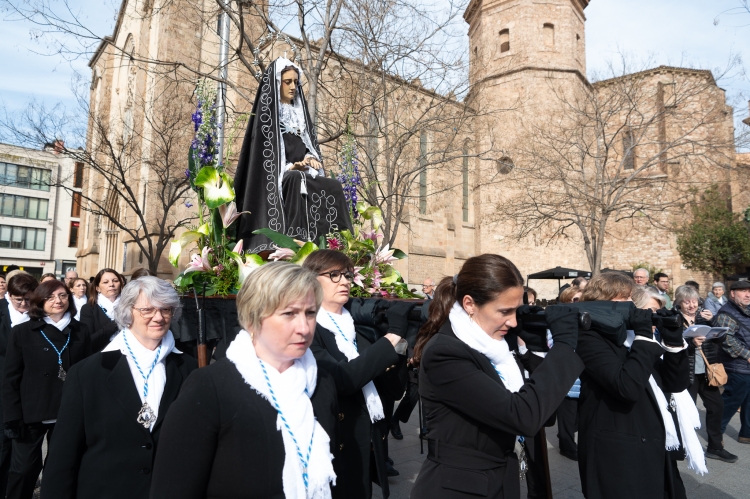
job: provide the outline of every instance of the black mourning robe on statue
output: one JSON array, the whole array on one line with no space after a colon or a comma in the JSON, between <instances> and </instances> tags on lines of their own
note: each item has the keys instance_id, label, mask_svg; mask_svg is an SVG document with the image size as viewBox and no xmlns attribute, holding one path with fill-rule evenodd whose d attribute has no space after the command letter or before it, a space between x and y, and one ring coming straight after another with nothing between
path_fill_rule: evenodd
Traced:
<instances>
[{"instance_id":1,"label":"black mourning robe on statue","mask_svg":"<svg viewBox=\"0 0 750 499\"><path fill-rule=\"evenodd\" d=\"M280 106L279 91L281 70L293 65L302 79L302 71L290 61L280 58L271 64L263 74L253 107L235 175L236 202L238 211L249 212L241 215L237 237L243 239L246 252L255 253L273 249L273 243L265 236L252 233L258 229L267 228L300 240L318 242L321 236L346 229L351 230L352 226L342 187L337 180L327 177L322 167L316 178L309 173L287 169L287 164L302 161L308 154L323 162L301 86L295 97L294 106L304 114L304 130L297 130L297 134L287 131L280 121Z\"/></svg>"}]
</instances>

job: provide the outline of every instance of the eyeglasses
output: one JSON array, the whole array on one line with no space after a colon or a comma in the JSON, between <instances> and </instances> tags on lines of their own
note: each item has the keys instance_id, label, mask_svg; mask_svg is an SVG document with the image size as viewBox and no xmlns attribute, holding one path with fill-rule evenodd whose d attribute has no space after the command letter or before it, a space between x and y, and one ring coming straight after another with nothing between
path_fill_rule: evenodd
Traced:
<instances>
[{"instance_id":1,"label":"eyeglasses","mask_svg":"<svg viewBox=\"0 0 750 499\"><path fill-rule=\"evenodd\" d=\"M20 305L24 303L29 304L30 302L30 298L26 297L19 298L17 297L11 297L12 300L15 304Z\"/></svg>"},{"instance_id":2,"label":"eyeglasses","mask_svg":"<svg viewBox=\"0 0 750 499\"><path fill-rule=\"evenodd\" d=\"M64 302L68 301L69 297L67 293L62 293L55 295L51 295L46 298L47 303L48 302L53 302L58 299L62 302Z\"/></svg>"},{"instance_id":3,"label":"eyeglasses","mask_svg":"<svg viewBox=\"0 0 750 499\"><path fill-rule=\"evenodd\" d=\"M170 319L174 313L174 308L171 307L167 308L156 308L152 307L140 308L133 308L138 311L143 319L152 319L156 314L157 309L161 314L164 319Z\"/></svg>"},{"instance_id":4,"label":"eyeglasses","mask_svg":"<svg viewBox=\"0 0 750 499\"><path fill-rule=\"evenodd\" d=\"M343 272L341 271L329 271L331 272L326 272L318 274L319 276L323 276L327 275L331 280L331 281L335 283L339 283L343 275L349 282L353 281L354 277L354 273L350 271Z\"/></svg>"}]
</instances>

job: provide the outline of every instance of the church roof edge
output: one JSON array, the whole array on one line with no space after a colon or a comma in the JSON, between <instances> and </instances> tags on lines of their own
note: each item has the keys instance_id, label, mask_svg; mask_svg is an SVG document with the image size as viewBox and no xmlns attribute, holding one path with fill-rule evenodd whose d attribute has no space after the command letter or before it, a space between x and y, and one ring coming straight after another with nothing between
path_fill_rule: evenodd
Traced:
<instances>
[{"instance_id":1,"label":"church roof edge","mask_svg":"<svg viewBox=\"0 0 750 499\"><path fill-rule=\"evenodd\" d=\"M108 35L102 38L87 66L93 69L93 68L99 58L107 45L114 43L117 37L124 15L128 1L129 0L122 0L112 35Z\"/></svg>"},{"instance_id":2,"label":"church roof edge","mask_svg":"<svg viewBox=\"0 0 750 499\"><path fill-rule=\"evenodd\" d=\"M713 74L710 70L660 65L660 66L636 72L599 81L592 84L594 87L605 86L612 83L626 78L630 78L662 73L677 73L698 75L703 76L708 78L712 84L718 86Z\"/></svg>"}]
</instances>

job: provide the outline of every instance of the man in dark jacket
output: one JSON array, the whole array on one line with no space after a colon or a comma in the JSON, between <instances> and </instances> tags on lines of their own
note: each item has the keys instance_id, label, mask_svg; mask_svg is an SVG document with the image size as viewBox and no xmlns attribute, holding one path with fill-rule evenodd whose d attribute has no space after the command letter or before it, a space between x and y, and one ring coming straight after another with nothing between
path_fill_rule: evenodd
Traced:
<instances>
[{"instance_id":1,"label":"man in dark jacket","mask_svg":"<svg viewBox=\"0 0 750 499\"><path fill-rule=\"evenodd\" d=\"M738 439L740 443L750 444L750 281L738 281L732 283L730 287L730 299L719 311L715 320L715 326L729 328L723 344L719 354L719 359L723 364L728 376L728 380L723 393L724 409L721 430L723 435L728 423L740 407L741 409L740 419L741 423Z\"/></svg>"}]
</instances>

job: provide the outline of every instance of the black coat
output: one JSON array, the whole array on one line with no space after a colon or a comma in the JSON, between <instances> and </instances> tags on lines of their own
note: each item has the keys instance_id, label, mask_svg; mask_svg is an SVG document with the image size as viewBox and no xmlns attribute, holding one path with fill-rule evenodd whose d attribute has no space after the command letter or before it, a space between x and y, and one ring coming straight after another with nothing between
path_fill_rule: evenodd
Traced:
<instances>
[{"instance_id":1,"label":"black coat","mask_svg":"<svg viewBox=\"0 0 750 499\"><path fill-rule=\"evenodd\" d=\"M359 499L372 497L372 481L380 484L384 499L389 496L386 468L386 457L385 440L389 431L384 419L372 424L362 389L370 381L376 381L376 387L381 397L398 395L392 391L403 391L403 384L389 375L391 371L395 372L405 365L405 356L399 356L388 339L382 337L373 343L357 332L357 345L360 356L350 362L337 346L334 333L318 325L311 348L320 369L329 372L335 381L338 396L340 428L340 444L334 453L334 467L337 477L336 485L333 489L334 498ZM374 464L371 460L371 448L374 455Z\"/></svg>"},{"instance_id":2,"label":"black coat","mask_svg":"<svg viewBox=\"0 0 750 499\"><path fill-rule=\"evenodd\" d=\"M704 341L701 347L703 353L710 364L719 363L718 355L719 345L725 339L723 337L715 340ZM692 340L692 339L686 339L688 346L688 355L690 375L690 383L694 383L695 367L696 360L695 357L697 350ZM696 318L695 324L711 326L713 321L706 320L700 316ZM683 325L685 328L690 327L686 320L683 316Z\"/></svg>"},{"instance_id":3,"label":"black coat","mask_svg":"<svg viewBox=\"0 0 750 499\"><path fill-rule=\"evenodd\" d=\"M197 368L197 362L189 356L172 353L165 359L166 381L153 431L149 431L135 420L142 404L126 357L119 350L95 354L73 367L65 383L62 402L44 470L42 487L44 499L148 499L151 481L151 471L164 420L183 383L191 372Z\"/></svg>"},{"instance_id":4,"label":"black coat","mask_svg":"<svg viewBox=\"0 0 750 499\"><path fill-rule=\"evenodd\" d=\"M59 366L57 353L41 334L42 329L58 350L63 349L69 332L71 340L62 354L62 367L66 372L73 365L91 355L91 345L88 328L73 318L63 332L41 320L32 319L13 328L8 343L2 388L3 412L4 422L21 421L27 424L56 419L61 400L64 383L58 376Z\"/></svg>"},{"instance_id":5,"label":"black coat","mask_svg":"<svg viewBox=\"0 0 750 499\"><path fill-rule=\"evenodd\" d=\"M4 298L0 300L0 387L2 386L2 382L4 378L4 371L7 348L9 337L10 337L11 325L10 315L8 310L9 302ZM4 421L2 417L2 398L0 395L0 422Z\"/></svg>"},{"instance_id":6,"label":"black coat","mask_svg":"<svg viewBox=\"0 0 750 499\"><path fill-rule=\"evenodd\" d=\"M111 342L110 338L118 332L119 328L114 320L109 318L98 304L93 305L86 303L81 309L80 318L80 322L87 326L91 336L92 352L100 352Z\"/></svg>"},{"instance_id":7,"label":"black coat","mask_svg":"<svg viewBox=\"0 0 750 499\"><path fill-rule=\"evenodd\" d=\"M282 476L285 454L282 434L277 428L277 412L271 404L248 385L232 362L225 358L193 373L186 382L179 397L174 402L163 427L152 480L151 497L161 499L284 499ZM319 368L316 389L311 398L315 417L330 437L332 449L335 445L337 404L335 387L332 378Z\"/></svg>"},{"instance_id":8,"label":"black coat","mask_svg":"<svg viewBox=\"0 0 750 499\"><path fill-rule=\"evenodd\" d=\"M459 340L453 332L450 323L446 322L425 347L420 365L419 382L429 440L429 452L411 494L412 499L449 499L487 497L502 499L520 499L520 489L517 458L514 451L516 435L534 436L556 410L583 369L583 364L574 351L565 344L555 345L530 378L516 394L507 390L488 358Z\"/></svg>"},{"instance_id":9,"label":"black coat","mask_svg":"<svg viewBox=\"0 0 750 499\"><path fill-rule=\"evenodd\" d=\"M589 499L664 499L666 490L672 487L664 478L671 473L672 466L665 448L665 433L663 420L649 383L651 374L664 392L675 393L686 389L689 385L689 366L687 350L676 353L666 353L658 343L635 340L629 352L624 345L618 345L593 331L580 331L577 352L587 367L581 377L581 393L579 401L579 469L584 495Z\"/></svg>"}]
</instances>

